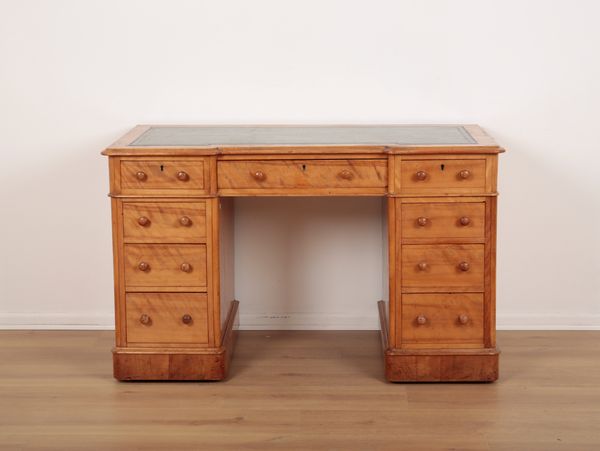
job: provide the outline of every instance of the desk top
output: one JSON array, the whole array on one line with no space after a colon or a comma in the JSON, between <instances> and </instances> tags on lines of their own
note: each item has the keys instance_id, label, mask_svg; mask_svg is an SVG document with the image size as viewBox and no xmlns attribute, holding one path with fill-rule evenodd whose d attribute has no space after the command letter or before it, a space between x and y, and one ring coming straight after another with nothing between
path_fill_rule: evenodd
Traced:
<instances>
[{"instance_id":1,"label":"desk top","mask_svg":"<svg viewBox=\"0 0 600 451\"><path fill-rule=\"evenodd\" d=\"M254 153L315 153L320 152L353 153L424 153L449 151L497 153L503 150L479 126L473 125L333 125L329 126L301 125L141 125L136 127L105 150L104 155L157 155L177 153L187 155Z\"/></svg>"}]
</instances>

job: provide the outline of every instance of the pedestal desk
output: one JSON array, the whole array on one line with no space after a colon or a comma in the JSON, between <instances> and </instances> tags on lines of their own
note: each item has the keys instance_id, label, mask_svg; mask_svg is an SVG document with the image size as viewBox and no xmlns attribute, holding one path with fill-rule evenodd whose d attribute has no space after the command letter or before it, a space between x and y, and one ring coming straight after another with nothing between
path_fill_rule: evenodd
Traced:
<instances>
[{"instance_id":1,"label":"pedestal desk","mask_svg":"<svg viewBox=\"0 0 600 451\"><path fill-rule=\"evenodd\" d=\"M227 377L237 326L238 301L234 297L233 198L240 196L377 196L386 197L388 299L378 301L385 373L388 381L492 381L498 378L498 354L495 332L495 257L496 251L497 157L503 150L478 125L404 126L138 126L102 152L109 157L113 237L116 323L116 346L113 351L114 377L120 380L220 380Z\"/></svg>"}]
</instances>

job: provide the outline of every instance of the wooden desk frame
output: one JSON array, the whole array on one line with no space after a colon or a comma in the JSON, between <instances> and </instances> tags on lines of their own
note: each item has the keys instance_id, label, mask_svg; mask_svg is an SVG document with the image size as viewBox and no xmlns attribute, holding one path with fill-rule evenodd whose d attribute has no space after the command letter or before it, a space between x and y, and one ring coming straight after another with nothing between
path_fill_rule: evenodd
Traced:
<instances>
[{"instance_id":1,"label":"wooden desk frame","mask_svg":"<svg viewBox=\"0 0 600 451\"><path fill-rule=\"evenodd\" d=\"M464 128L474 140L472 144L339 144L136 146L135 141L152 127L139 125L102 152L109 157L113 234L116 327L116 346L113 351L115 379L124 380L221 380L227 378L238 322L238 304L233 291L233 198L244 196L378 196L387 198L389 298L378 302L386 378L390 381L495 381L499 375L495 331L495 273L497 181L497 158L503 150L480 127L467 124ZM194 284L179 285L175 280L188 281L189 274L176 273L169 265L184 254L194 258L206 251L206 280L194 279ZM419 234L433 223L429 218L419 217L413 230L414 218L402 218L402 213L422 209L445 225L420 238ZM196 236L173 222L178 214L182 220L187 207L194 207L194 226L199 228ZM475 212L477 217L464 219L447 219L459 207ZM136 272L148 254L156 260L151 270ZM187 312L173 327L169 321L186 309L194 309L193 320ZM160 232L152 238L141 224L144 219ZM413 272L414 256L426 255L434 264L419 261ZM146 209L157 216L151 219L134 217ZM468 255L472 262L455 262L455 256ZM198 268L186 271L182 262L181 271L198 276ZM420 185L417 172L427 172ZM271 168L266 176L260 166ZM428 171L414 170L424 166Z\"/></svg>"}]
</instances>

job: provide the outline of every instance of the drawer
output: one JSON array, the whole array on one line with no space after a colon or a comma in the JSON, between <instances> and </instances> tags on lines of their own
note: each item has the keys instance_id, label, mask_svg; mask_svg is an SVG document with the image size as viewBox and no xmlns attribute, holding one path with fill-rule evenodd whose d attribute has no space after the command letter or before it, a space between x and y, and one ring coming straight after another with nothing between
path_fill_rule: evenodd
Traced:
<instances>
[{"instance_id":1,"label":"drawer","mask_svg":"<svg viewBox=\"0 0 600 451\"><path fill-rule=\"evenodd\" d=\"M449 245L403 245L401 250L402 256L402 292L482 292L484 288L484 244Z\"/></svg>"},{"instance_id":2,"label":"drawer","mask_svg":"<svg viewBox=\"0 0 600 451\"><path fill-rule=\"evenodd\" d=\"M402 306L401 335L402 347L412 344L416 347L424 347L428 344L441 345L463 345L468 344L483 347L484 342L483 311L483 294L475 293L468 294L461 293L457 294L402 294Z\"/></svg>"},{"instance_id":3,"label":"drawer","mask_svg":"<svg viewBox=\"0 0 600 451\"><path fill-rule=\"evenodd\" d=\"M130 243L159 242L178 243L206 243L206 202L123 202L123 211L124 241Z\"/></svg>"},{"instance_id":4,"label":"drawer","mask_svg":"<svg viewBox=\"0 0 600 451\"><path fill-rule=\"evenodd\" d=\"M126 309L127 339L129 343L207 344L209 340L208 331L207 295L202 293L127 293L126 298Z\"/></svg>"},{"instance_id":5,"label":"drawer","mask_svg":"<svg viewBox=\"0 0 600 451\"><path fill-rule=\"evenodd\" d=\"M356 188L367 189L371 188L378 192L384 193L387 185L387 160L355 160L341 159L339 160L284 160L250 161L218 161L218 190L291 190L324 189L340 190Z\"/></svg>"},{"instance_id":6,"label":"drawer","mask_svg":"<svg viewBox=\"0 0 600 451\"><path fill-rule=\"evenodd\" d=\"M400 164L400 193L459 193L484 192L486 185L486 159L441 159L407 160L403 159Z\"/></svg>"},{"instance_id":7,"label":"drawer","mask_svg":"<svg viewBox=\"0 0 600 451\"><path fill-rule=\"evenodd\" d=\"M464 240L474 240L483 241L485 237L485 202L458 202L408 203L402 202L401 207L401 235L403 240L429 240L433 239Z\"/></svg>"},{"instance_id":8,"label":"drawer","mask_svg":"<svg viewBox=\"0 0 600 451\"><path fill-rule=\"evenodd\" d=\"M197 291L206 291L207 285L207 262L206 245L198 244L176 245L170 244L166 245L156 244L125 244L124 252L125 286L128 291L152 291L160 289L164 291L172 291L176 288Z\"/></svg>"},{"instance_id":9,"label":"drawer","mask_svg":"<svg viewBox=\"0 0 600 451\"><path fill-rule=\"evenodd\" d=\"M204 160L200 159L192 160L188 159L154 160L136 159L134 160L122 160L120 167L121 192L125 194L157 194L179 190L180 192L203 193L207 191L207 173L208 166Z\"/></svg>"}]
</instances>

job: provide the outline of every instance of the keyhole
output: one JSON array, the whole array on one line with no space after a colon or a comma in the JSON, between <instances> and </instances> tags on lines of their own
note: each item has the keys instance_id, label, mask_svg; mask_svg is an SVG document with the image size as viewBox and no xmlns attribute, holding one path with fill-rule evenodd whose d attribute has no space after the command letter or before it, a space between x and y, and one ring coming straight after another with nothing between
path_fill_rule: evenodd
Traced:
<instances>
[{"instance_id":1,"label":"keyhole","mask_svg":"<svg viewBox=\"0 0 600 451\"><path fill-rule=\"evenodd\" d=\"M303 165L301 166L303 171L307 170L306 169L306 165L305 164L301 164Z\"/></svg>"},{"instance_id":2,"label":"keyhole","mask_svg":"<svg viewBox=\"0 0 600 451\"><path fill-rule=\"evenodd\" d=\"M445 165L443 164L441 164L440 168L443 172L445 168Z\"/></svg>"},{"instance_id":3,"label":"keyhole","mask_svg":"<svg viewBox=\"0 0 600 451\"><path fill-rule=\"evenodd\" d=\"M160 167L160 171L163 172L164 170L164 165L161 164Z\"/></svg>"}]
</instances>

